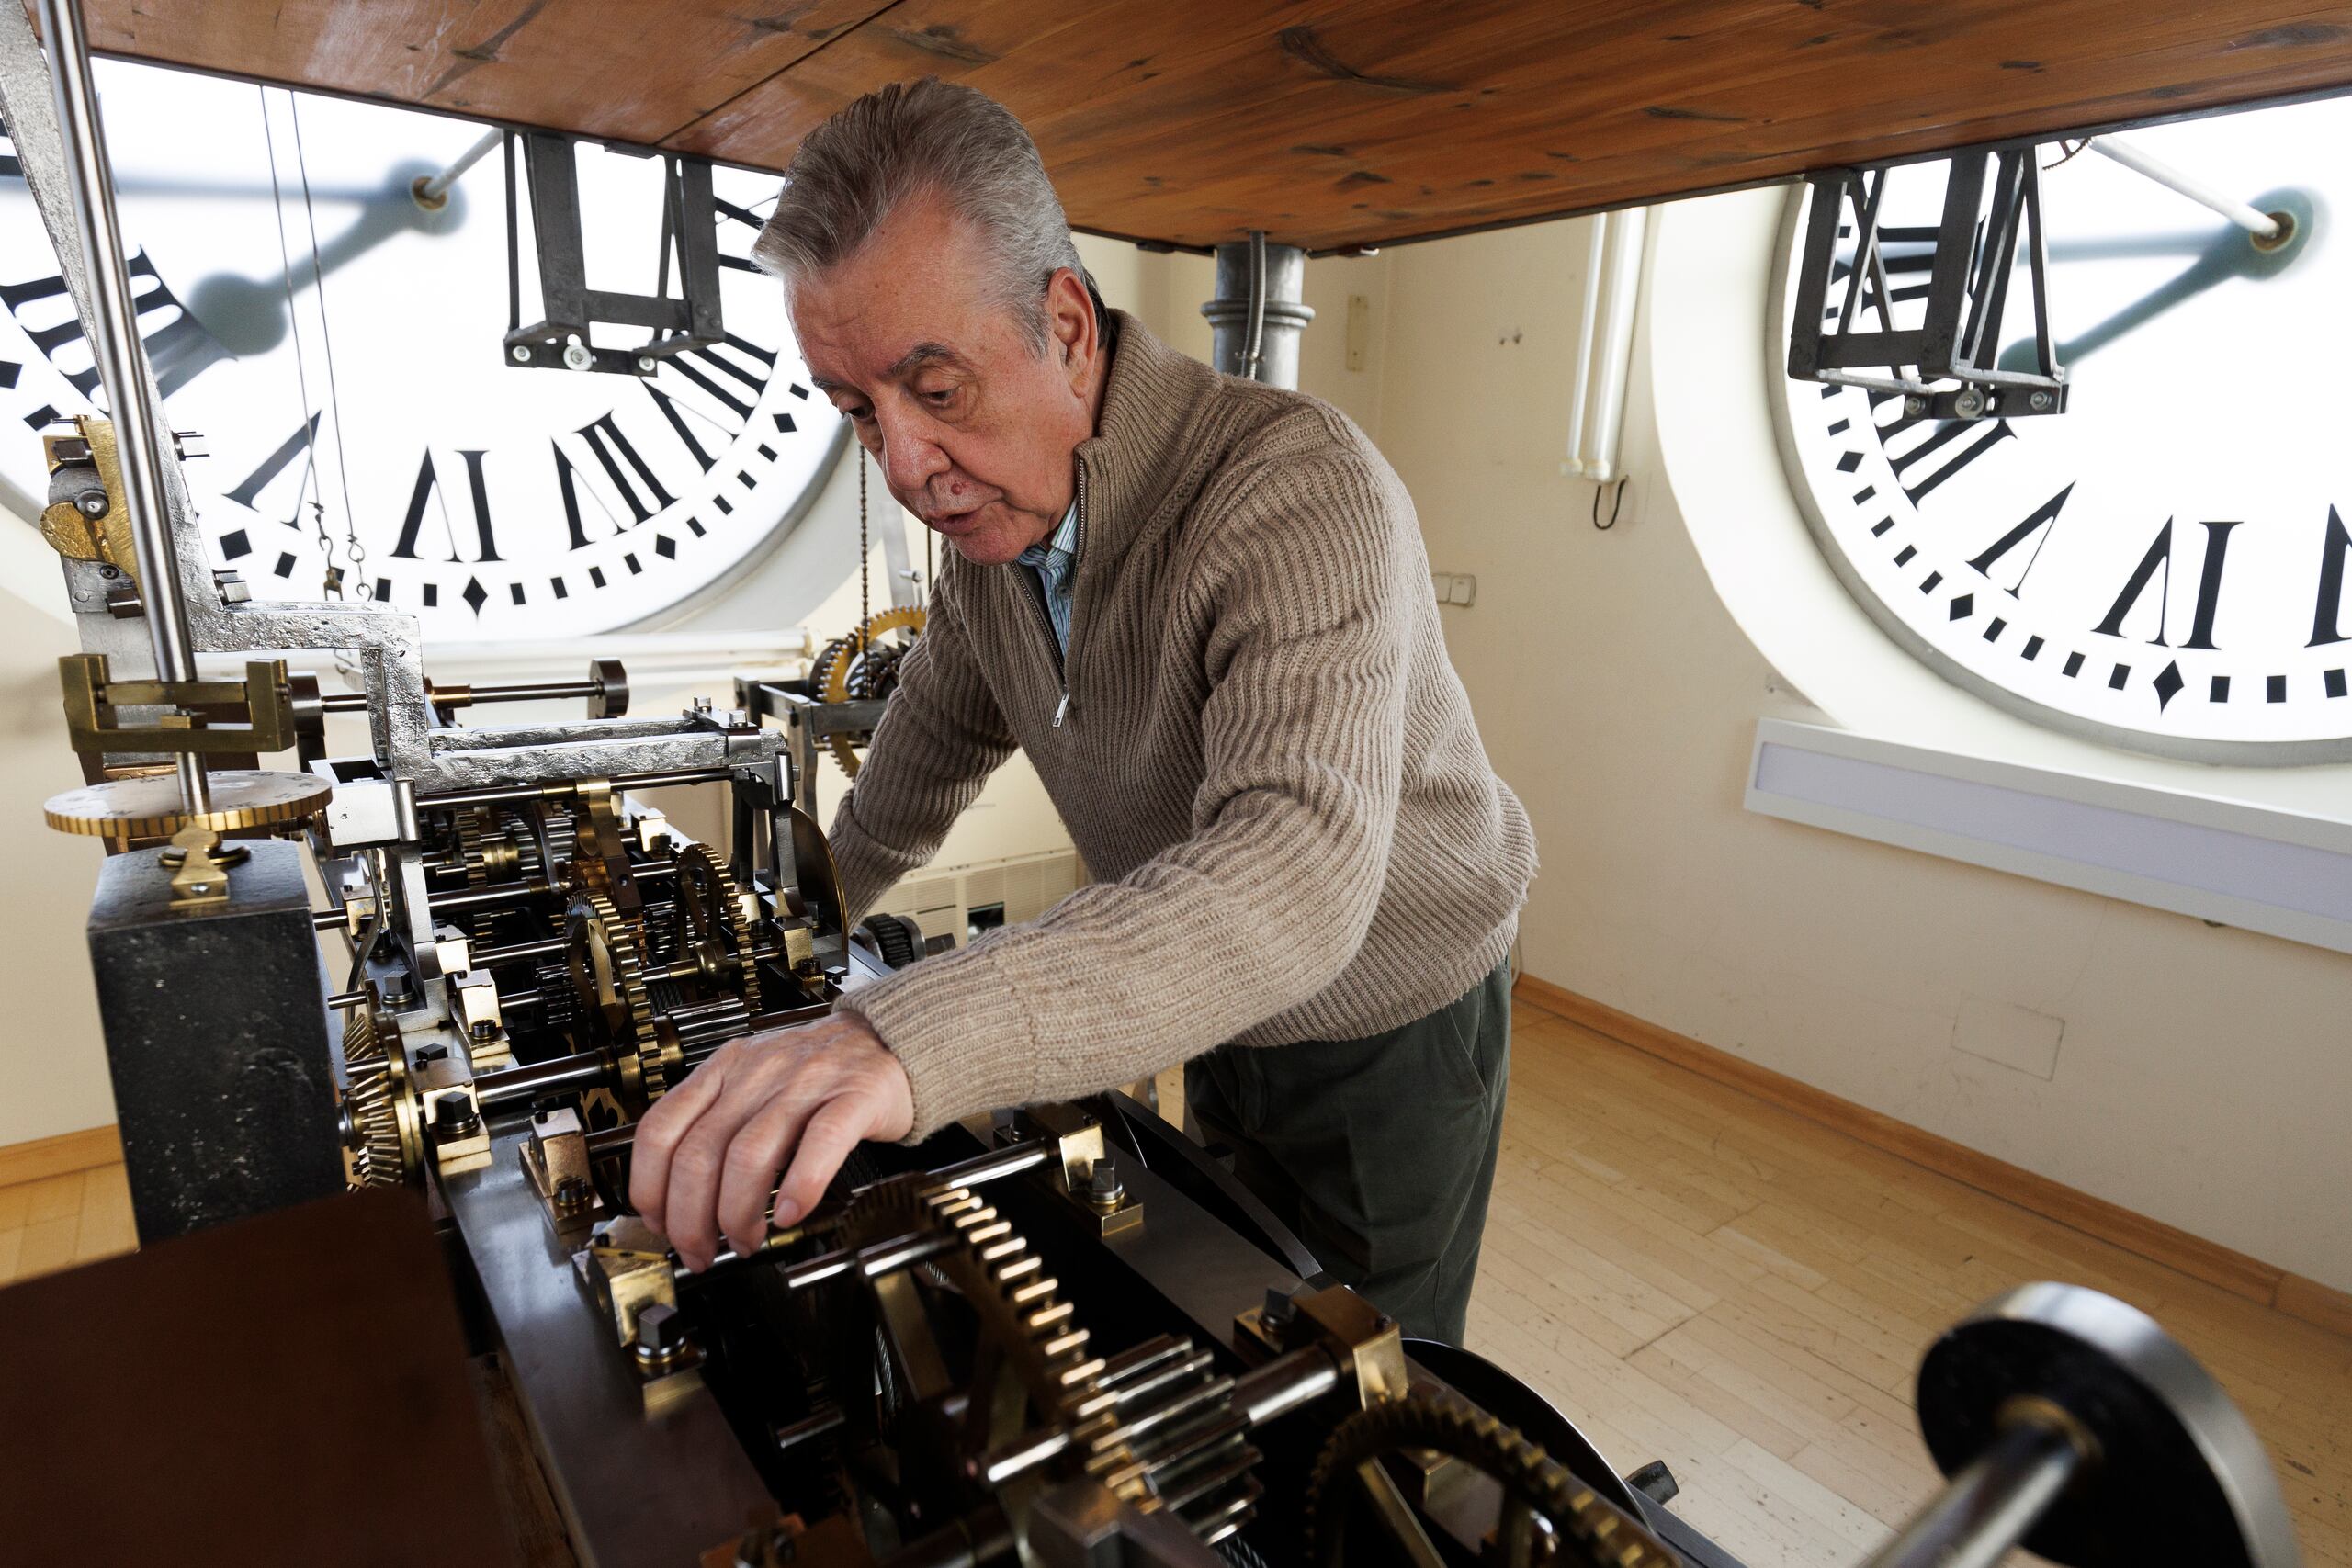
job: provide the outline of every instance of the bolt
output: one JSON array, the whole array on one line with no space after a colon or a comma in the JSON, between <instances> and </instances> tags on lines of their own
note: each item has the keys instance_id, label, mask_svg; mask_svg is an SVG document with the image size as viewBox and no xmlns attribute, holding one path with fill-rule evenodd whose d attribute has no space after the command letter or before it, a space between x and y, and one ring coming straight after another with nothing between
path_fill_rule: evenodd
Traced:
<instances>
[{"instance_id":1,"label":"bolt","mask_svg":"<svg viewBox=\"0 0 2352 1568\"><path fill-rule=\"evenodd\" d=\"M637 367L640 372L650 373L656 369L656 361L650 355L640 355L637 361Z\"/></svg>"},{"instance_id":2,"label":"bolt","mask_svg":"<svg viewBox=\"0 0 2352 1568\"><path fill-rule=\"evenodd\" d=\"M527 364L531 357L531 352L527 345L517 344L511 348L511 356L517 364Z\"/></svg>"},{"instance_id":3,"label":"bolt","mask_svg":"<svg viewBox=\"0 0 2352 1568\"><path fill-rule=\"evenodd\" d=\"M1262 1315L1268 1325L1278 1326L1292 1321L1295 1314L1295 1304L1291 1295L1278 1287L1269 1286L1266 1292Z\"/></svg>"},{"instance_id":4,"label":"bolt","mask_svg":"<svg viewBox=\"0 0 2352 1568\"><path fill-rule=\"evenodd\" d=\"M477 1043L486 1043L496 1038L500 1032L500 1024L494 1020L483 1019L475 1021L469 1027L470 1037Z\"/></svg>"},{"instance_id":5,"label":"bolt","mask_svg":"<svg viewBox=\"0 0 2352 1568\"><path fill-rule=\"evenodd\" d=\"M1925 412L1926 401L1924 398L1915 395L1906 397L1905 400L1905 412L1907 416L1916 417Z\"/></svg>"},{"instance_id":6,"label":"bolt","mask_svg":"<svg viewBox=\"0 0 2352 1568\"><path fill-rule=\"evenodd\" d=\"M444 1140L455 1140L469 1137L481 1130L481 1120L471 1097L463 1090L450 1090L436 1097L435 1122L436 1136Z\"/></svg>"},{"instance_id":7,"label":"bolt","mask_svg":"<svg viewBox=\"0 0 2352 1568\"><path fill-rule=\"evenodd\" d=\"M591 352L576 333L570 337L562 354L563 361L567 367L575 370L587 370L594 360Z\"/></svg>"},{"instance_id":8,"label":"bolt","mask_svg":"<svg viewBox=\"0 0 2352 1568\"><path fill-rule=\"evenodd\" d=\"M1974 419L1985 412L1985 400L1984 394L1975 388L1962 389L1955 398L1953 407L1956 416L1964 419Z\"/></svg>"},{"instance_id":9,"label":"bolt","mask_svg":"<svg viewBox=\"0 0 2352 1568\"><path fill-rule=\"evenodd\" d=\"M2047 412L2052 405L2052 395L2046 391L2035 391L2030 396L2029 400L2030 408L2037 412Z\"/></svg>"},{"instance_id":10,"label":"bolt","mask_svg":"<svg viewBox=\"0 0 2352 1568\"><path fill-rule=\"evenodd\" d=\"M594 1194L586 1179L575 1175L565 1179L557 1184L552 1196L553 1204L559 1213L569 1214L576 1213L589 1207Z\"/></svg>"},{"instance_id":11,"label":"bolt","mask_svg":"<svg viewBox=\"0 0 2352 1568\"><path fill-rule=\"evenodd\" d=\"M86 516L93 518L103 517L109 509L109 501L102 490L84 491L75 498L74 503L78 511Z\"/></svg>"}]
</instances>

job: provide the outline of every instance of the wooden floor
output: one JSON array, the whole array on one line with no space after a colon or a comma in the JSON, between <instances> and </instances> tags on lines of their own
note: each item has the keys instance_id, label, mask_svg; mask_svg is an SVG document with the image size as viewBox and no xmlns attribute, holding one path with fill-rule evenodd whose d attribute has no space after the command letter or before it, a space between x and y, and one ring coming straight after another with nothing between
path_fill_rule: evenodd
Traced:
<instances>
[{"instance_id":1,"label":"wooden floor","mask_svg":"<svg viewBox=\"0 0 2352 1568\"><path fill-rule=\"evenodd\" d=\"M0 1285L132 1250L136 1241L130 1194L122 1165L117 1163L0 1189Z\"/></svg>"},{"instance_id":2,"label":"wooden floor","mask_svg":"<svg viewBox=\"0 0 2352 1568\"><path fill-rule=\"evenodd\" d=\"M1653 1458L1668 1461L1683 1487L1675 1507L1754 1568L1856 1563L1938 1484L1909 1409L1917 1359L1939 1330L1977 1303L2018 1283L2053 1279L2100 1288L2154 1314L2218 1376L2269 1448L2309 1564L2352 1564L2352 1341L2145 1260L1540 1010L1518 1005L1504 1153L1471 1316L1469 1344L1547 1393L1624 1471Z\"/></svg>"},{"instance_id":3,"label":"wooden floor","mask_svg":"<svg viewBox=\"0 0 2352 1568\"><path fill-rule=\"evenodd\" d=\"M1935 1476L1911 1421L1910 1386L1919 1354L1940 1329L1978 1302L2027 1280L2069 1280L2111 1292L2156 1315L2218 1374L2270 1448L2310 1564L2352 1564L2352 1343L2061 1226L1521 1002L1517 1010L1510 1100L1500 1173L1471 1320L1470 1345L1536 1385L1569 1414L1623 1470L1664 1458L1683 1485L1676 1508L1754 1568L1856 1563L1934 1487ZM0 1281L127 1250L133 1240L127 1190L119 1165L0 1190ZM1163 1109L1177 1111L1180 1088L1163 1084Z\"/></svg>"}]
</instances>

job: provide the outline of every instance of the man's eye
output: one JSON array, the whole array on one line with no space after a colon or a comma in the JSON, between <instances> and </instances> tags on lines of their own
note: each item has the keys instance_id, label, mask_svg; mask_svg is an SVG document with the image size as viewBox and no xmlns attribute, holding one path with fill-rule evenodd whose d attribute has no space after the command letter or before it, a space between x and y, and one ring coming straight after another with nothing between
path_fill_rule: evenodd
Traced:
<instances>
[{"instance_id":1,"label":"man's eye","mask_svg":"<svg viewBox=\"0 0 2352 1568\"><path fill-rule=\"evenodd\" d=\"M952 388L921 392L917 394L929 405L935 408L943 408L949 405L954 400L956 394L956 389Z\"/></svg>"},{"instance_id":2,"label":"man's eye","mask_svg":"<svg viewBox=\"0 0 2352 1568\"><path fill-rule=\"evenodd\" d=\"M860 406L844 408L839 411L854 423L863 423L870 420L874 414L871 406Z\"/></svg>"}]
</instances>

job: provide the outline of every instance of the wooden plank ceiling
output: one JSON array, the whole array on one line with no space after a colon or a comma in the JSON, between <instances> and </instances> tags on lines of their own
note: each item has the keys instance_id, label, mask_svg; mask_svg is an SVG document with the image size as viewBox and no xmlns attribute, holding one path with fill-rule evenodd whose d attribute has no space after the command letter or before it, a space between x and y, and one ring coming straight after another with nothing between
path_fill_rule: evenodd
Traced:
<instances>
[{"instance_id":1,"label":"wooden plank ceiling","mask_svg":"<svg viewBox=\"0 0 2352 1568\"><path fill-rule=\"evenodd\" d=\"M2260 0L85 0L96 47L115 54L693 152L780 170L808 127L865 89L930 73L971 84L1006 102L1035 133L1076 227L1099 232L1202 247L1262 226L1276 239L1320 249L1379 243L1648 200L2004 138L2047 134L2352 86L2352 6Z\"/></svg>"}]
</instances>

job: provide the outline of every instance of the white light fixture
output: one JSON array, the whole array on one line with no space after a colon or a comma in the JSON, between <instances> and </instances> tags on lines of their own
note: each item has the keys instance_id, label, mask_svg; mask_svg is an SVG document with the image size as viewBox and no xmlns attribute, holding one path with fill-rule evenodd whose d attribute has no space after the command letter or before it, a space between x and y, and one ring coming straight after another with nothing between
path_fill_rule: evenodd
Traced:
<instances>
[{"instance_id":1,"label":"white light fixture","mask_svg":"<svg viewBox=\"0 0 2352 1568\"><path fill-rule=\"evenodd\" d=\"M1600 214L1591 220L1590 252L1585 281L1577 356L1573 376L1567 457L1560 471L1605 484L1620 478L1619 454L1647 209L1636 208Z\"/></svg>"}]
</instances>

